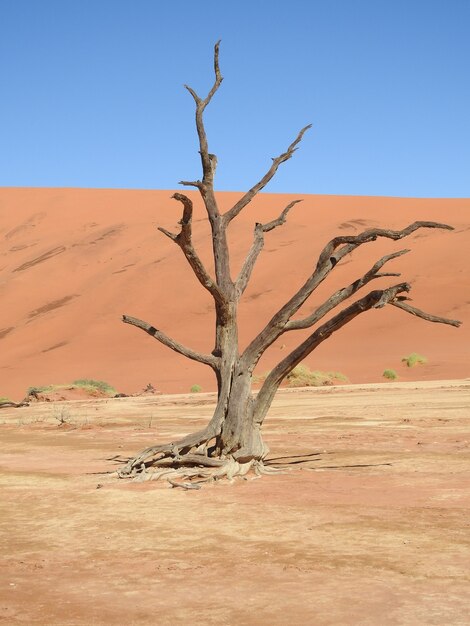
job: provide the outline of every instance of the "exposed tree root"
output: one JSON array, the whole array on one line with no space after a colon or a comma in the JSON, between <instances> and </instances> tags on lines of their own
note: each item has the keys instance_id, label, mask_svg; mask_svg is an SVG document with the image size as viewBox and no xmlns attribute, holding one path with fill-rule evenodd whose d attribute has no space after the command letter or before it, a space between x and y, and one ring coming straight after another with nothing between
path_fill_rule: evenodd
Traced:
<instances>
[{"instance_id":1,"label":"exposed tree root","mask_svg":"<svg viewBox=\"0 0 470 626\"><path fill-rule=\"evenodd\" d=\"M135 457L130 458L118 473L119 478L132 477L150 467L173 466L184 458L184 465L203 465L212 467L220 465L223 461L207 456L207 447L208 443L214 436L214 432L209 428L204 430L194 433L174 442L150 447L145 449ZM189 454L192 450L193 454Z\"/></svg>"},{"instance_id":2,"label":"exposed tree root","mask_svg":"<svg viewBox=\"0 0 470 626\"><path fill-rule=\"evenodd\" d=\"M196 483L179 483L175 481L170 478L168 478L167 482L173 487L179 487L184 489L185 490L197 489L201 489L201 485Z\"/></svg>"},{"instance_id":3,"label":"exposed tree root","mask_svg":"<svg viewBox=\"0 0 470 626\"><path fill-rule=\"evenodd\" d=\"M124 467L118 471L119 478L128 478L136 482L155 481L166 481L173 487L179 487L186 490L193 489L199 489L203 485L225 479L230 482L239 477L244 478L251 470L254 474L253 479L266 474L270 475L281 473L282 469L266 466L261 460L253 459L246 462L239 462L231 456L224 458L213 458L197 452L187 453L181 456L173 446L171 453L168 445L165 451L162 446L157 448L149 448L138 456L128 461Z\"/></svg>"},{"instance_id":4,"label":"exposed tree root","mask_svg":"<svg viewBox=\"0 0 470 626\"><path fill-rule=\"evenodd\" d=\"M277 467L270 466L263 463L258 463L254 469L256 474L260 476L263 475L269 475L282 474L289 470L285 468Z\"/></svg>"}]
</instances>

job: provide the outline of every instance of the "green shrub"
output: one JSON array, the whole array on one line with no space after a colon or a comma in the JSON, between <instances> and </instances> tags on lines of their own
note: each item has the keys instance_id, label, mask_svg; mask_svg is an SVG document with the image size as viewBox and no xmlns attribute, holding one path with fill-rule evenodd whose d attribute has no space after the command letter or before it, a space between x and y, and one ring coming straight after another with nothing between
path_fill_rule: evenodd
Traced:
<instances>
[{"instance_id":1,"label":"green shrub","mask_svg":"<svg viewBox=\"0 0 470 626\"><path fill-rule=\"evenodd\" d=\"M316 386L331 385L339 381L344 382L348 382L348 378L343 374L339 372L332 372L312 371L305 365L299 364L287 375L286 380L290 387Z\"/></svg>"},{"instance_id":2,"label":"green shrub","mask_svg":"<svg viewBox=\"0 0 470 626\"><path fill-rule=\"evenodd\" d=\"M117 393L115 388L108 383L104 381L100 381L91 379L78 379L73 381L72 386L91 391L95 390L104 393L108 395L114 395Z\"/></svg>"},{"instance_id":3,"label":"green shrub","mask_svg":"<svg viewBox=\"0 0 470 626\"><path fill-rule=\"evenodd\" d=\"M11 401L8 397L0 396L0 404L3 403L7 402L11 402Z\"/></svg>"},{"instance_id":4,"label":"green shrub","mask_svg":"<svg viewBox=\"0 0 470 626\"><path fill-rule=\"evenodd\" d=\"M28 396L32 394L39 393L49 392L54 390L55 386L54 385L50 385L48 386L34 386L28 387L26 394Z\"/></svg>"},{"instance_id":5,"label":"green shrub","mask_svg":"<svg viewBox=\"0 0 470 626\"><path fill-rule=\"evenodd\" d=\"M427 363L427 358L417 353L411 353L411 354L407 356L402 358L402 363L403 363L408 367L414 367L414 366L423 364Z\"/></svg>"},{"instance_id":6,"label":"green shrub","mask_svg":"<svg viewBox=\"0 0 470 626\"><path fill-rule=\"evenodd\" d=\"M398 378L397 372L395 370L391 369L385 369L383 373L383 377L389 380L397 380Z\"/></svg>"},{"instance_id":7,"label":"green shrub","mask_svg":"<svg viewBox=\"0 0 470 626\"><path fill-rule=\"evenodd\" d=\"M259 375L254 375L252 381L255 384L259 384L263 383L266 379L270 372L269 370Z\"/></svg>"},{"instance_id":8,"label":"green shrub","mask_svg":"<svg viewBox=\"0 0 470 626\"><path fill-rule=\"evenodd\" d=\"M202 391L202 387L200 385L196 384L195 384L191 386L190 391L192 393L198 393Z\"/></svg>"},{"instance_id":9,"label":"green shrub","mask_svg":"<svg viewBox=\"0 0 470 626\"><path fill-rule=\"evenodd\" d=\"M27 395L46 393L50 393L67 389L80 388L92 394L97 392L104 393L109 396L113 396L118 392L109 384L107 382L90 379L78 379L69 384L53 384L45 386L32 386L27 389Z\"/></svg>"}]
</instances>

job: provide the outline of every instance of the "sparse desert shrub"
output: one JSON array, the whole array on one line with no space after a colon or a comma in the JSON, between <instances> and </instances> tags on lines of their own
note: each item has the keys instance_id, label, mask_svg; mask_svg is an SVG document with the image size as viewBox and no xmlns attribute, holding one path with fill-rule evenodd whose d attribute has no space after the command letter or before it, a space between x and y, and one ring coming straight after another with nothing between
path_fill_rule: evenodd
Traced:
<instances>
[{"instance_id":1,"label":"sparse desert shrub","mask_svg":"<svg viewBox=\"0 0 470 626\"><path fill-rule=\"evenodd\" d=\"M200 385L196 384L195 384L191 386L190 391L192 393L198 393L202 391L202 387Z\"/></svg>"},{"instance_id":2,"label":"sparse desert shrub","mask_svg":"<svg viewBox=\"0 0 470 626\"><path fill-rule=\"evenodd\" d=\"M423 364L427 363L427 358L417 353L414 352L407 356L402 358L402 363L403 363L408 367L414 367L414 366Z\"/></svg>"},{"instance_id":3,"label":"sparse desert shrub","mask_svg":"<svg viewBox=\"0 0 470 626\"><path fill-rule=\"evenodd\" d=\"M0 396L0 404L3 403L7 402L11 402L11 401L8 397Z\"/></svg>"},{"instance_id":4,"label":"sparse desert shrub","mask_svg":"<svg viewBox=\"0 0 470 626\"><path fill-rule=\"evenodd\" d=\"M115 395L118 391L108 383L104 381L100 381L91 379L78 379L72 382L72 386L91 391L95 390L104 393L108 395Z\"/></svg>"},{"instance_id":5,"label":"sparse desert shrub","mask_svg":"<svg viewBox=\"0 0 470 626\"><path fill-rule=\"evenodd\" d=\"M28 396L41 393L48 392L52 391L55 387L54 385L51 385L47 386L32 386L27 388L26 395Z\"/></svg>"},{"instance_id":6,"label":"sparse desert shrub","mask_svg":"<svg viewBox=\"0 0 470 626\"><path fill-rule=\"evenodd\" d=\"M256 384L260 384L264 382L270 373L270 370L268 370L261 374L253 375L253 383Z\"/></svg>"},{"instance_id":7,"label":"sparse desert shrub","mask_svg":"<svg viewBox=\"0 0 470 626\"><path fill-rule=\"evenodd\" d=\"M68 411L62 407L59 411L54 411L53 418L57 420L58 421L60 425L66 424L70 424L70 415Z\"/></svg>"},{"instance_id":8,"label":"sparse desert shrub","mask_svg":"<svg viewBox=\"0 0 470 626\"><path fill-rule=\"evenodd\" d=\"M290 387L316 386L331 385L338 381L344 382L348 382L348 378L343 374L339 372L332 372L312 371L305 365L299 364L287 375L286 379Z\"/></svg>"},{"instance_id":9,"label":"sparse desert shrub","mask_svg":"<svg viewBox=\"0 0 470 626\"><path fill-rule=\"evenodd\" d=\"M51 393L63 390L77 388L85 390L92 395L98 393L103 393L110 396L116 395L116 390L109 384L107 382L90 379L78 379L69 384L53 384L45 386L32 386L27 389L27 396L38 394Z\"/></svg>"},{"instance_id":10,"label":"sparse desert shrub","mask_svg":"<svg viewBox=\"0 0 470 626\"><path fill-rule=\"evenodd\" d=\"M286 378L289 387L317 386L332 385L336 382L349 382L349 379L343 374L339 372L331 372L313 371L303 364L298 364ZM267 371L262 374L254 376L253 382L257 384L263 383L269 375L271 371Z\"/></svg>"},{"instance_id":11,"label":"sparse desert shrub","mask_svg":"<svg viewBox=\"0 0 470 626\"><path fill-rule=\"evenodd\" d=\"M383 373L383 377L389 380L397 380L398 378L397 372L395 370L391 369L385 369Z\"/></svg>"}]
</instances>

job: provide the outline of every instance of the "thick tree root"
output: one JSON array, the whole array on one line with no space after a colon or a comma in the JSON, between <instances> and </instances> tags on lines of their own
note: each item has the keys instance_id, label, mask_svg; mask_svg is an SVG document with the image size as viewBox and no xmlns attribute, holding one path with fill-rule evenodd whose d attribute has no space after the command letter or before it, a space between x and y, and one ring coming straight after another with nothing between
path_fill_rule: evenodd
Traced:
<instances>
[{"instance_id":1,"label":"thick tree root","mask_svg":"<svg viewBox=\"0 0 470 626\"><path fill-rule=\"evenodd\" d=\"M235 479L240 477L244 478L251 470L254 474L253 478L259 477L264 474L272 474L279 473L278 469L265 466L262 461L254 459L241 463L230 456L224 459L207 457L201 454L194 454L178 455L164 457L157 460L153 459L151 465L145 462L138 465L132 465L131 472L120 470L117 475L121 478L129 478L135 482L156 481L168 482L172 487L179 487L186 490L193 489L200 489L202 485L215 482L223 479L231 482Z\"/></svg>"},{"instance_id":2,"label":"thick tree root","mask_svg":"<svg viewBox=\"0 0 470 626\"><path fill-rule=\"evenodd\" d=\"M179 487L185 489L199 489L201 485L225 479L231 482L236 478L245 476L251 471L255 478L265 474L280 473L278 468L265 466L262 460L268 451L267 446L246 446L242 448L243 453L240 457L240 450L236 450L232 453L222 452L216 448L219 432L210 425L205 429L170 443L149 447L123 464L117 473L120 478L128 478L137 482L150 481L166 481L173 487Z\"/></svg>"},{"instance_id":3,"label":"thick tree root","mask_svg":"<svg viewBox=\"0 0 470 626\"><path fill-rule=\"evenodd\" d=\"M133 478L134 481L165 481L174 487L181 487L185 489L198 489L204 484L211 483L219 480L226 479L231 482L237 477L247 474L256 461L251 461L248 463L240 464L232 458L226 459L216 466L215 465L209 466L202 461L200 466L186 466L186 457L178 460L173 459L173 467L164 467L160 466L148 468L136 474ZM194 459L190 458L190 465L193 465ZM207 459L205 460L215 461L219 459Z\"/></svg>"},{"instance_id":4,"label":"thick tree root","mask_svg":"<svg viewBox=\"0 0 470 626\"><path fill-rule=\"evenodd\" d=\"M205 464L211 466L219 465L218 459L212 459L206 455L208 442L214 437L214 434L209 428L199 432L194 433L174 442L150 447L145 449L135 457L130 458L118 473L120 478L131 477L149 467L167 465L174 465L174 463L184 457L187 465L194 464L200 464L205 460ZM190 455L191 451L195 452Z\"/></svg>"}]
</instances>

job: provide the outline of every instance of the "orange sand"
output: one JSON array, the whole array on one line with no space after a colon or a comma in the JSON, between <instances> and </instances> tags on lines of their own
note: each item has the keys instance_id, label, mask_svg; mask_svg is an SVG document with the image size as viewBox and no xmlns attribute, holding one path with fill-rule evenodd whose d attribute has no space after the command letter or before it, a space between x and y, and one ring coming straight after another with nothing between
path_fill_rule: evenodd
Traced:
<instances>
[{"instance_id":1,"label":"orange sand","mask_svg":"<svg viewBox=\"0 0 470 626\"><path fill-rule=\"evenodd\" d=\"M20 399L28 386L67 382L82 377L106 380L123 392L136 392L149 382L163 392L185 392L195 382L207 390L215 389L214 377L207 367L186 360L120 320L122 313L143 318L183 343L202 351L211 351L214 331L211 298L199 285L177 247L155 229L158 224L174 230L180 217L180 205L170 199L171 191L0 188L0 298L0 395ZM304 197L304 202L293 209L286 225L266 235L266 245L240 307L240 340L243 347L310 274L321 246L336 234L354 234L370 226L401 228L416 220L432 220L453 224L455 232L422 230L402 242L379 241L365 246L339 265L302 311L308 312L333 291L363 274L382 254L408 247L413 252L389 264L388 271L402 271L402 279L412 283L413 304L430 312L469 322L470 263L466 252L470 249L470 199L414 199L263 194L231 225L232 271L236 274L250 244L254 222L272 220L293 197ZM306 360L312 369L343 371L352 382L381 381L384 368L395 368L403 380L464 378L469 375L469 323L458 329L424 322L393 308L366 313L325 343ZM208 226L198 200L194 218L194 241L203 259L210 259ZM260 372L268 369L303 337L302 333L288 333L275 344L260 365ZM429 358L426 365L407 370L401 363L401 356L417 351ZM228 209L240 193L219 193L221 210ZM395 278L377 280L374 287L385 286Z\"/></svg>"}]
</instances>

